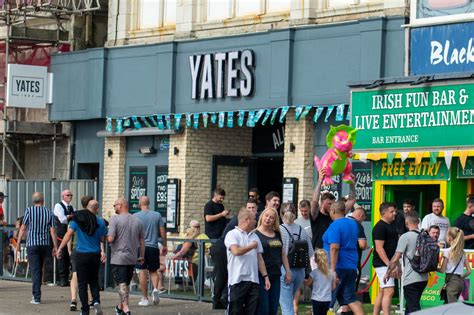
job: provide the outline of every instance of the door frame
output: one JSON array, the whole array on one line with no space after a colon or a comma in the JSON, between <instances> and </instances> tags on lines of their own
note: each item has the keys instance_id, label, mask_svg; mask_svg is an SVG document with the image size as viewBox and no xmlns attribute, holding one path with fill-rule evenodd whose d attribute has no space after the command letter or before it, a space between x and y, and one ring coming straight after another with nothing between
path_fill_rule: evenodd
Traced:
<instances>
[{"instance_id":1,"label":"door frame","mask_svg":"<svg viewBox=\"0 0 474 315\"><path fill-rule=\"evenodd\" d=\"M219 165L226 166L232 166L247 167L247 176L248 180L247 185L247 191L255 181L255 178L251 178L251 175L254 173L253 170L256 166L256 159L251 157L237 156L213 155L212 159L211 180L211 189L210 193L211 199L214 190L217 184L217 171Z\"/></svg>"}]
</instances>

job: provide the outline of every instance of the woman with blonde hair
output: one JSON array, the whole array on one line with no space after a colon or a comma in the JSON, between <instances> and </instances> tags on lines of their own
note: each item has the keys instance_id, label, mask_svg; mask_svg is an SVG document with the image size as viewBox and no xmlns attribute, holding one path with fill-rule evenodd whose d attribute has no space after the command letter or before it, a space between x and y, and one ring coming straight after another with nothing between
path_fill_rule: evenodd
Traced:
<instances>
[{"instance_id":1,"label":"woman with blonde hair","mask_svg":"<svg viewBox=\"0 0 474 315\"><path fill-rule=\"evenodd\" d=\"M466 255L464 251L464 234L462 230L456 227L450 227L447 232L446 241L449 246L446 250L444 250L442 263L439 272L446 272L444 289L446 290L446 297L445 304L457 302L460 295L464 287L464 279L470 275L471 271L470 265L466 258ZM464 273L464 268L466 268L466 272Z\"/></svg>"},{"instance_id":2,"label":"woman with blonde hair","mask_svg":"<svg viewBox=\"0 0 474 315\"><path fill-rule=\"evenodd\" d=\"M259 218L257 228L255 232L258 237L263 248L262 256L266 268L267 274L259 274L259 294L258 313L262 315L276 315L278 311L280 292L280 282L281 270L284 270L289 282L291 279L291 275L286 254L283 249L283 244L280 232L278 212L272 208L266 208L261 214ZM270 288L268 291L265 287L265 277L270 281Z\"/></svg>"},{"instance_id":3,"label":"woman with blonde hair","mask_svg":"<svg viewBox=\"0 0 474 315\"><path fill-rule=\"evenodd\" d=\"M281 286L280 295L280 303L282 315L294 315L295 310L293 300L298 289L304 281L305 275L305 267L309 267L309 257L313 256L314 252L310 238L301 226L295 223L296 215L296 207L291 203L284 203L281 207L281 212L283 223L280 227L280 231L282 236L284 253L288 255L295 242L306 241L307 247L307 266L303 267L297 267L293 262L289 262L291 276L288 278L284 270L282 268L282 275L280 281Z\"/></svg>"}]
</instances>

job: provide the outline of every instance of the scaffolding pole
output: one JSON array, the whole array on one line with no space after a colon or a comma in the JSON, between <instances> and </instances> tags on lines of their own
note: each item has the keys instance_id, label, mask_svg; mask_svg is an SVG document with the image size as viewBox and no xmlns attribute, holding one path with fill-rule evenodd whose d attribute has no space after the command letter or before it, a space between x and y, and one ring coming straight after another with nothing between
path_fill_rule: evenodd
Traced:
<instances>
[{"instance_id":1,"label":"scaffolding pole","mask_svg":"<svg viewBox=\"0 0 474 315\"><path fill-rule=\"evenodd\" d=\"M2 144L2 175L5 179L5 168L6 152L7 130L8 126L7 115L7 97L8 89L7 91L8 68L9 51L10 31L10 15L9 13L10 5L7 0L5 4L7 9L6 16L6 28L7 28L6 32L5 53L5 67L4 88L4 92L5 90L3 109L3 122L4 126Z\"/></svg>"}]
</instances>

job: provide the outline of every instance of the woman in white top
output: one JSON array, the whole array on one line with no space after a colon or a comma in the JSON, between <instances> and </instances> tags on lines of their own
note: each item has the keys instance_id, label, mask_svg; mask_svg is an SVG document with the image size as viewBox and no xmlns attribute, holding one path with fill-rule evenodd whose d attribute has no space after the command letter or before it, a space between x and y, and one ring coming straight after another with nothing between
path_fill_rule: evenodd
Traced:
<instances>
[{"instance_id":1,"label":"woman in white top","mask_svg":"<svg viewBox=\"0 0 474 315\"><path fill-rule=\"evenodd\" d=\"M444 303L456 303L464 287L464 279L471 273L471 269L466 257L464 250L464 235L463 231L456 227L452 227L448 229L446 240L447 243L450 247L444 251L440 272L446 272L445 282L447 299ZM465 267L467 272L463 272Z\"/></svg>"}]
</instances>

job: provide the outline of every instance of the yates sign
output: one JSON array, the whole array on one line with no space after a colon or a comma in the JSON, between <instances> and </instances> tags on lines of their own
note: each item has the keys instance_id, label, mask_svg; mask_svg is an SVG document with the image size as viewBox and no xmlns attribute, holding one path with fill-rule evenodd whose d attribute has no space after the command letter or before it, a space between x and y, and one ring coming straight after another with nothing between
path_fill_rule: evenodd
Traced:
<instances>
[{"instance_id":1,"label":"yates sign","mask_svg":"<svg viewBox=\"0 0 474 315\"><path fill-rule=\"evenodd\" d=\"M351 91L351 125L359 130L354 151L379 150L396 150L410 148L422 148L469 147L474 146L474 132L472 132L474 124L474 84L456 84L440 86L428 86L413 88L401 88Z\"/></svg>"},{"instance_id":2,"label":"yates sign","mask_svg":"<svg viewBox=\"0 0 474 315\"><path fill-rule=\"evenodd\" d=\"M244 50L242 51L234 51L211 54L195 55L189 56L189 60L192 83L192 99L223 98L228 97L251 96L254 90L254 84L255 80L254 76L255 58L252 50Z\"/></svg>"},{"instance_id":3,"label":"yates sign","mask_svg":"<svg viewBox=\"0 0 474 315\"><path fill-rule=\"evenodd\" d=\"M47 67L15 64L8 64L7 95L7 106L12 107L41 108L46 108L48 89Z\"/></svg>"}]
</instances>

